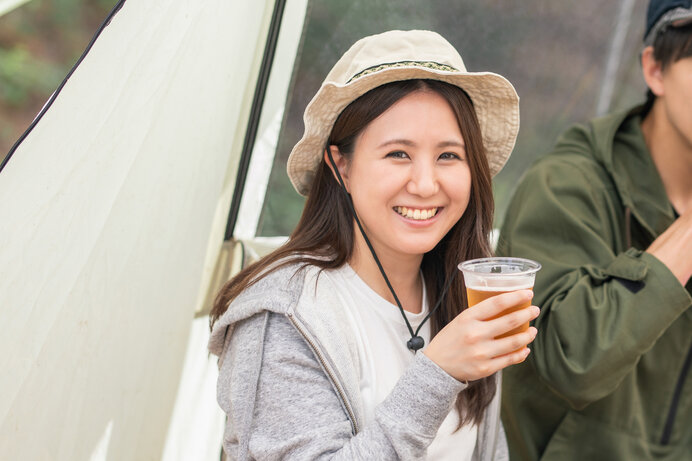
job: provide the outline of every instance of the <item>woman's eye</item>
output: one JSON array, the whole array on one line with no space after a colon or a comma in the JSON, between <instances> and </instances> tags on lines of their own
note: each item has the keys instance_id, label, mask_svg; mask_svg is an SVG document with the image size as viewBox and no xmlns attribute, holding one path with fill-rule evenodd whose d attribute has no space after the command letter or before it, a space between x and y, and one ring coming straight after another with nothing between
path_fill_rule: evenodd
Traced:
<instances>
[{"instance_id":1,"label":"woman's eye","mask_svg":"<svg viewBox=\"0 0 692 461\"><path fill-rule=\"evenodd\" d=\"M462 159L458 154L451 152L444 152L446 153L442 153L439 158L444 160L453 159L457 159L461 160Z\"/></svg>"},{"instance_id":2,"label":"woman's eye","mask_svg":"<svg viewBox=\"0 0 692 461\"><path fill-rule=\"evenodd\" d=\"M401 151L394 151L387 154L386 157L390 158L405 159L409 157L405 152Z\"/></svg>"}]
</instances>

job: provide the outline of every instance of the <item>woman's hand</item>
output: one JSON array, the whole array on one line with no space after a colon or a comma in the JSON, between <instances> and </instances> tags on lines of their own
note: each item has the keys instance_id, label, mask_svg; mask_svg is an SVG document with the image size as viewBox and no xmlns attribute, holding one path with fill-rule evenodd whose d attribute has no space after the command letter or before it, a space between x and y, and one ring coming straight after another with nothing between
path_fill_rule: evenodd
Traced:
<instances>
[{"instance_id":1,"label":"woman's hand","mask_svg":"<svg viewBox=\"0 0 692 461\"><path fill-rule=\"evenodd\" d=\"M540 311L538 307L532 306L492 319L507 309L528 302L534 294L528 289L494 296L467 309L455 318L434 337L423 353L450 375L460 381L473 381L490 375L508 366L523 362L530 352L526 345L533 341L537 333L536 328L530 327L528 331L495 340L496 337L537 317Z\"/></svg>"}]
</instances>

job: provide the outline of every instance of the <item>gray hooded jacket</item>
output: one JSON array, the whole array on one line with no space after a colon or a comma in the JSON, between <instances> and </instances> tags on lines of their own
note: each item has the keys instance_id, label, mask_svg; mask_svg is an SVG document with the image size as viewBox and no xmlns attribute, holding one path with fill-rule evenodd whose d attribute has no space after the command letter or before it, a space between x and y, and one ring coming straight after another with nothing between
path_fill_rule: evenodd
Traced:
<instances>
[{"instance_id":1,"label":"gray hooded jacket","mask_svg":"<svg viewBox=\"0 0 692 461\"><path fill-rule=\"evenodd\" d=\"M435 437L439 427L453 406L457 395L467 386L451 377L420 352L385 400L376 408L374 421L365 424L359 385L360 370L356 344L340 327L345 323L345 310L327 283L318 283L319 269L314 266L289 265L273 271L239 295L214 325L209 345L210 351L219 356L218 402L228 417L223 444L230 459L245 460L257 459L404 460L425 459L427 448ZM508 460L506 442L499 418L500 378L498 374L498 390L480 423L473 461Z\"/></svg>"}]
</instances>

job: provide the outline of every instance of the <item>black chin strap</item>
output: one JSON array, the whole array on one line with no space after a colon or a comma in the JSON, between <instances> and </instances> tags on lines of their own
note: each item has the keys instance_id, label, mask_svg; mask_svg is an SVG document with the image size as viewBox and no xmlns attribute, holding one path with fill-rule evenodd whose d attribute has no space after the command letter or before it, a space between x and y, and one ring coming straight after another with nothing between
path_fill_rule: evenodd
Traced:
<instances>
[{"instance_id":1,"label":"black chin strap","mask_svg":"<svg viewBox=\"0 0 692 461\"><path fill-rule=\"evenodd\" d=\"M411 351L415 352L423 347L425 343L424 339L418 335L422 327L430 317L440 306L449 288L454 277L454 274L447 279L442 294L433 309L428 313L415 331L415 333L394 290L372 245L369 240L359 219L355 210L352 199L346 188L343 180L332 156L330 148L327 146L326 151L339 183L346 196L350 208L354 218L363 237L385 282L389 289L405 321L406 325L411 337L407 342L407 346Z\"/></svg>"}]
</instances>

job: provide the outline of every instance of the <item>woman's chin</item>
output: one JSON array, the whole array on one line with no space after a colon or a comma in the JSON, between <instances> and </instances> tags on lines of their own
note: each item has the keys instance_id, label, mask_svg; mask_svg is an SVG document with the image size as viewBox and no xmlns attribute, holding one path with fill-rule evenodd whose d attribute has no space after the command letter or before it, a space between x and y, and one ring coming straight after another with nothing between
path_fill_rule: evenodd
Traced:
<instances>
[{"instance_id":1,"label":"woman's chin","mask_svg":"<svg viewBox=\"0 0 692 461\"><path fill-rule=\"evenodd\" d=\"M432 242L419 242L413 243L408 241L406 245L402 245L395 249L401 254L404 255L417 256L421 256L435 248L437 241Z\"/></svg>"}]
</instances>

